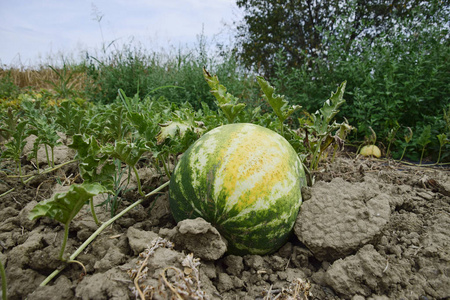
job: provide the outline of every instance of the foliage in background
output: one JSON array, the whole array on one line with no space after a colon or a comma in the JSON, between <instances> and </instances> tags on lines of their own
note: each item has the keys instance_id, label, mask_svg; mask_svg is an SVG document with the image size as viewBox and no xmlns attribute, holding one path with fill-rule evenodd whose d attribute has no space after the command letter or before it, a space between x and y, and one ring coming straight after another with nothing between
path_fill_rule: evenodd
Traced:
<instances>
[{"instance_id":1,"label":"foliage in background","mask_svg":"<svg viewBox=\"0 0 450 300\"><path fill-rule=\"evenodd\" d=\"M112 50L104 59L98 59L88 54L85 63L86 70L90 83L86 86L87 96L93 101L106 104L111 103L116 99L118 89L122 89L126 95L137 95L141 98L148 96L162 96L174 103L181 104L187 101L196 109L201 108L201 102L207 103L209 107L214 108L215 104L209 92L209 87L203 79L203 67L210 69L220 76L222 80L233 93L245 99L252 94L252 82L246 79L246 74L242 72L232 52L222 51L221 55L213 56L207 46L205 40L200 36L198 48L184 51L180 49L171 53L159 53L145 51L139 47L125 46L121 49Z\"/></svg>"},{"instance_id":2,"label":"foliage in background","mask_svg":"<svg viewBox=\"0 0 450 300\"><path fill-rule=\"evenodd\" d=\"M325 51L307 58L305 63L299 67L292 68L286 67L287 53L282 51L278 52L275 61L275 74L272 81L292 103L300 104L308 111L313 111L319 108L324 97L342 81L347 80L346 99L348 104L342 110L341 116L358 129L352 133L351 140L360 141L371 134L370 128L376 131L381 148L388 154L395 158L400 158L405 147L402 136L408 127L415 133L404 157L418 162L423 148L416 142L420 134L427 125L432 127L431 141L426 148L424 156L436 161L440 149L448 161L449 145L445 144L441 148L437 135L449 132L445 125L443 113L450 101L450 69L449 16L443 13L444 9L421 22L419 14L411 20L406 20L403 27L411 30L405 31L394 28L374 39L364 38L354 42L349 52L343 50L341 41L331 34L326 38L331 41Z\"/></svg>"},{"instance_id":3,"label":"foliage in background","mask_svg":"<svg viewBox=\"0 0 450 300\"><path fill-rule=\"evenodd\" d=\"M237 26L237 47L239 55L245 66L264 72L266 77L271 77L275 74L276 56L281 50L285 55L285 66L290 67L300 67L307 62L309 58L326 57L326 50L336 41L340 42L341 51L347 52L359 41L363 39L371 42L395 28L402 30L411 26L403 27L403 20L410 20L414 23L417 17L426 19L433 15L438 10L444 10L450 6L437 0L426 1L416 0L393 1L387 0L352 1L334 0L317 1L259 0L238 0L237 4L243 11L243 20Z\"/></svg>"}]
</instances>

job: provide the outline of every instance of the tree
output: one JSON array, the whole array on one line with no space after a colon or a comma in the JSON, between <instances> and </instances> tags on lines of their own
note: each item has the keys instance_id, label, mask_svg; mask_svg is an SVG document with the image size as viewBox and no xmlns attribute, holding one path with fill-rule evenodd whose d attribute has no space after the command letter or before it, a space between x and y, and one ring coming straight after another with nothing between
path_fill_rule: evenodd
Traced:
<instances>
[{"instance_id":1,"label":"tree","mask_svg":"<svg viewBox=\"0 0 450 300\"><path fill-rule=\"evenodd\" d=\"M403 20L407 19L411 20L410 27L422 21L437 22L432 18L437 10L448 9L449 4L443 1L435 0L424 1L418 0L286 0L237 0L237 4L244 12L243 22L237 25L237 42L238 54L247 67L263 71L266 76L273 76L276 56L282 51L287 67L293 67L301 65L307 57L321 55L326 58L326 50L330 43L342 43L342 51L350 51L355 41L360 38L374 39L400 24L404 24Z\"/></svg>"}]
</instances>

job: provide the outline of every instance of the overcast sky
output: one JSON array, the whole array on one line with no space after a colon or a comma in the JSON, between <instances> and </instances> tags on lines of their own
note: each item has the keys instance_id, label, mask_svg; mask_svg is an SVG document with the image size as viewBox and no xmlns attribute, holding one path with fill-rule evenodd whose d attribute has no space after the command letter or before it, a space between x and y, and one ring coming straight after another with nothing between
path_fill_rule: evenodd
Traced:
<instances>
[{"instance_id":1,"label":"overcast sky","mask_svg":"<svg viewBox=\"0 0 450 300\"><path fill-rule=\"evenodd\" d=\"M129 43L131 39L143 45L146 49L157 50L167 46L179 47L192 46L197 43L197 38L203 31L206 38L210 41L217 39L225 41L229 35L229 28L223 24L232 25L233 21L239 20L240 12L235 4L235 0L14 0L0 0L0 64L5 65L18 65L31 66L47 61L48 57L60 54L76 56L85 50L92 52L101 49L103 43L108 44L113 41L117 44Z\"/></svg>"}]
</instances>

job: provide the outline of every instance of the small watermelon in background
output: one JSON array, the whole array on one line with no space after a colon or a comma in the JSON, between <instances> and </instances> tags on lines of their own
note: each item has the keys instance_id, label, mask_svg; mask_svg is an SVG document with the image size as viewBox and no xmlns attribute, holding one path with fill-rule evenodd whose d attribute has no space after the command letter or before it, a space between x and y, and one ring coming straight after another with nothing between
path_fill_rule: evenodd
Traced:
<instances>
[{"instance_id":1,"label":"small watermelon in background","mask_svg":"<svg viewBox=\"0 0 450 300\"><path fill-rule=\"evenodd\" d=\"M288 141L274 131L254 124L241 123L221 126L210 131L197 140L183 155L176 167L170 181L169 192L171 211L176 221L201 217L212 224L228 242L228 253L237 255L252 254L264 255L276 251L287 241L294 225L302 201L300 188L307 183L300 159Z\"/></svg>"}]
</instances>

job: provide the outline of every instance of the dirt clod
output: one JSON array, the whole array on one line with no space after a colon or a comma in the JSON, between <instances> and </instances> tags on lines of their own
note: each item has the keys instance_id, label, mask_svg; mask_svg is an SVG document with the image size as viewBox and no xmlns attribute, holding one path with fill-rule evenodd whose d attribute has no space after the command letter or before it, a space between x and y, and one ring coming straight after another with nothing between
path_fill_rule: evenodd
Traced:
<instances>
[{"instance_id":1,"label":"dirt clod","mask_svg":"<svg viewBox=\"0 0 450 300\"><path fill-rule=\"evenodd\" d=\"M300 210L294 230L298 238L313 252L315 257L320 260L334 260L353 253L366 244L372 241L378 235L389 220L390 214L389 195L379 191L378 187L366 182L356 183L349 183L340 178L335 178L330 183L318 182L312 190L311 199L304 203Z\"/></svg>"},{"instance_id":2,"label":"dirt clod","mask_svg":"<svg viewBox=\"0 0 450 300\"><path fill-rule=\"evenodd\" d=\"M218 231L212 225L201 218L197 218L192 220L186 220L180 221L176 227L171 230L164 230L159 233L173 241L178 249L185 249L195 254L195 256L205 260L218 260L227 250L227 244L226 240L222 238Z\"/></svg>"}]
</instances>

